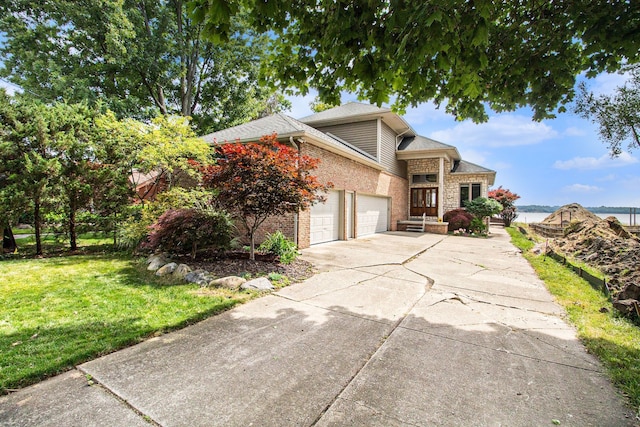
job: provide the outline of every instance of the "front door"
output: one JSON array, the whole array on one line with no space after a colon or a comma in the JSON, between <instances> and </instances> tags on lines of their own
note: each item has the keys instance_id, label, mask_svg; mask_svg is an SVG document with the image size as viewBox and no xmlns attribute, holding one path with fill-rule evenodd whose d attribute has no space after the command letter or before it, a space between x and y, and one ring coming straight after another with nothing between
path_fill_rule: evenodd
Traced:
<instances>
[{"instance_id":1,"label":"front door","mask_svg":"<svg viewBox=\"0 0 640 427\"><path fill-rule=\"evenodd\" d=\"M425 214L428 216L437 216L438 214L437 198L438 188L413 188L411 191L411 201L410 216L421 216Z\"/></svg>"}]
</instances>

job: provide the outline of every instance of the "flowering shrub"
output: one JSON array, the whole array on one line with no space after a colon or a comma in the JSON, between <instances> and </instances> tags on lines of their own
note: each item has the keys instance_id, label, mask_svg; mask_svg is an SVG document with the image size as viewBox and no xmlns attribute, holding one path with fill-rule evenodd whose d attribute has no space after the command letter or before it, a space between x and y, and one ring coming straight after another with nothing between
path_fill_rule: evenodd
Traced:
<instances>
[{"instance_id":1,"label":"flowering shrub","mask_svg":"<svg viewBox=\"0 0 640 427\"><path fill-rule=\"evenodd\" d=\"M448 230L453 233L456 230L462 229L466 230L469 229L473 217L470 213L463 209L455 209L445 213L443 217L443 221L448 222Z\"/></svg>"},{"instance_id":2,"label":"flowering shrub","mask_svg":"<svg viewBox=\"0 0 640 427\"><path fill-rule=\"evenodd\" d=\"M146 249L154 250L158 249L179 254L190 254L195 258L196 251L200 248L208 248L225 249L229 247L232 239L232 222L227 214L211 210L183 209L171 209L160 216L156 222L150 227L151 232L147 240L141 246Z\"/></svg>"}]
</instances>

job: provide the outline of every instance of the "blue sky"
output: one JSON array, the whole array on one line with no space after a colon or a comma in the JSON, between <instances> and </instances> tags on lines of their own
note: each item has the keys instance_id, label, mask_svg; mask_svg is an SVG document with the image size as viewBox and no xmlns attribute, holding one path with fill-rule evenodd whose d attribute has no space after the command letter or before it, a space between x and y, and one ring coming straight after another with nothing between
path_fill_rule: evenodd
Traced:
<instances>
[{"instance_id":1,"label":"blue sky","mask_svg":"<svg viewBox=\"0 0 640 427\"><path fill-rule=\"evenodd\" d=\"M557 119L533 122L531 110L521 109L511 113L491 114L487 123L477 125L470 121L458 122L444 112L444 108L438 109L432 104L422 104L417 108L409 109L404 117L419 134L456 146L464 159L497 171L495 188L501 185L520 195L519 205L537 204L542 205L561 205L576 202L586 207L605 206L640 207L640 152L624 153L616 159L611 159L605 144L598 139L597 126L571 113L559 114ZM610 93L625 81L625 75L603 75L588 81L589 87L597 93ZM311 114L310 103L314 100L316 93L312 92L303 97L291 97L292 109L287 113L296 119ZM355 95L343 94L342 102L357 101ZM10 93L16 89L0 79L0 87L6 87Z\"/></svg>"},{"instance_id":2,"label":"blue sky","mask_svg":"<svg viewBox=\"0 0 640 427\"><path fill-rule=\"evenodd\" d=\"M431 104L422 104L417 108L409 109L404 117L419 134L456 146L464 159L497 171L495 188L501 185L520 195L519 205L561 205L576 202L586 207L607 206L640 207L640 152L629 153L625 151L618 159L611 159L605 144L599 140L596 126L572 113L559 114L556 119L537 122L531 121L532 113L529 109L520 109L511 113L491 113L487 123L477 125L470 121L457 122L453 117L444 113L444 107L437 109ZM624 84L626 77L618 74L602 75L587 81L588 87L597 93L612 93L616 86ZM306 97L291 97L292 109L288 114L296 119L312 113L308 105L315 98L315 93L310 93ZM355 95L343 94L342 102L358 101Z\"/></svg>"}]
</instances>

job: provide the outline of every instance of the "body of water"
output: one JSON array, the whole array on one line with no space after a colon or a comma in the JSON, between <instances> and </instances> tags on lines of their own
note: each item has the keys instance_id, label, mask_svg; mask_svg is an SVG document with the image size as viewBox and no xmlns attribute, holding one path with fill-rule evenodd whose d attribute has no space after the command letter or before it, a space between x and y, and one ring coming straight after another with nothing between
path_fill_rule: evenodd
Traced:
<instances>
[{"instance_id":1,"label":"body of water","mask_svg":"<svg viewBox=\"0 0 640 427\"><path fill-rule=\"evenodd\" d=\"M552 213L528 212L519 212L515 222L532 223L540 223ZM619 220L622 225L630 225L630 218L629 214L618 214L598 213L597 216L604 219L610 216L614 216ZM636 224L640 225L640 212L636 217ZM631 219L633 222L633 217Z\"/></svg>"}]
</instances>

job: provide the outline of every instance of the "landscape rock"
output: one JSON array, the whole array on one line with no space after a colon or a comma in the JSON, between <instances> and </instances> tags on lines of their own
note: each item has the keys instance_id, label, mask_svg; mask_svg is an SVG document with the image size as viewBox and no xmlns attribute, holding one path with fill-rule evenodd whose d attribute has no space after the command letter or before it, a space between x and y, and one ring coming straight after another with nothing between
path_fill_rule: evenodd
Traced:
<instances>
[{"instance_id":1,"label":"landscape rock","mask_svg":"<svg viewBox=\"0 0 640 427\"><path fill-rule=\"evenodd\" d=\"M184 264L179 264L176 268L173 273L173 276L178 279L184 279L186 275L192 271L192 270L188 265Z\"/></svg>"},{"instance_id":2,"label":"landscape rock","mask_svg":"<svg viewBox=\"0 0 640 427\"><path fill-rule=\"evenodd\" d=\"M241 289L258 290L262 291L275 289L271 282L265 277L261 277L256 279L251 280L241 285Z\"/></svg>"},{"instance_id":3,"label":"landscape rock","mask_svg":"<svg viewBox=\"0 0 640 427\"><path fill-rule=\"evenodd\" d=\"M148 265L147 270L152 271L156 271L163 266L170 262L164 254L154 254L149 257L146 262Z\"/></svg>"},{"instance_id":4,"label":"landscape rock","mask_svg":"<svg viewBox=\"0 0 640 427\"><path fill-rule=\"evenodd\" d=\"M637 311L636 308L638 304L638 301L631 299L626 299L622 300L614 300L613 303L614 308L621 312L626 316L631 318L639 316Z\"/></svg>"},{"instance_id":5,"label":"landscape rock","mask_svg":"<svg viewBox=\"0 0 640 427\"><path fill-rule=\"evenodd\" d=\"M165 276L173 273L176 269L178 265L174 262L170 262L170 263L164 265L158 269L155 273L156 276Z\"/></svg>"},{"instance_id":6,"label":"landscape rock","mask_svg":"<svg viewBox=\"0 0 640 427\"><path fill-rule=\"evenodd\" d=\"M221 278L212 280L209 284L209 286L218 287L222 287L234 290L240 289L240 286L246 283L246 279L236 276L228 276Z\"/></svg>"},{"instance_id":7,"label":"landscape rock","mask_svg":"<svg viewBox=\"0 0 640 427\"><path fill-rule=\"evenodd\" d=\"M207 286L211 280L212 280L208 271L199 269L191 272L187 273L184 278L186 282L191 283L195 283L201 286Z\"/></svg>"},{"instance_id":8,"label":"landscape rock","mask_svg":"<svg viewBox=\"0 0 640 427\"><path fill-rule=\"evenodd\" d=\"M623 289L617 296L620 299L632 299L637 301L640 300L640 285L633 283L628 283Z\"/></svg>"}]
</instances>

